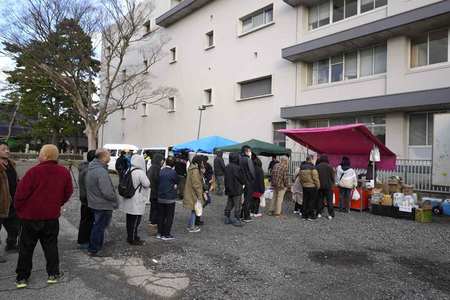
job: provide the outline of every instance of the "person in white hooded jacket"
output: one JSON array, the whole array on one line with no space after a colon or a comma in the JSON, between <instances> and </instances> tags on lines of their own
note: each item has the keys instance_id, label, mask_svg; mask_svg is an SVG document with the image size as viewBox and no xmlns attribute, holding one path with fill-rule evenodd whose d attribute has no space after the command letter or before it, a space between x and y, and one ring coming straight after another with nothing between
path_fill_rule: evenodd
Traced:
<instances>
[{"instance_id":1,"label":"person in white hooded jacket","mask_svg":"<svg viewBox=\"0 0 450 300\"><path fill-rule=\"evenodd\" d=\"M138 237L138 230L142 217L145 213L146 202L149 197L150 189L150 182L146 174L146 170L145 161L143 157L139 155L133 155L131 159L131 166L133 186L137 190L132 198L126 199L120 196L119 203L119 209L126 214L127 242L131 245L143 245L143 241Z\"/></svg>"},{"instance_id":2,"label":"person in white hooded jacket","mask_svg":"<svg viewBox=\"0 0 450 300\"><path fill-rule=\"evenodd\" d=\"M339 187L339 210L343 212L350 212L350 198L352 190L357 187L357 177L356 173L352 167L351 169L350 158L343 156L341 164L337 167L336 176L337 184Z\"/></svg>"}]
</instances>

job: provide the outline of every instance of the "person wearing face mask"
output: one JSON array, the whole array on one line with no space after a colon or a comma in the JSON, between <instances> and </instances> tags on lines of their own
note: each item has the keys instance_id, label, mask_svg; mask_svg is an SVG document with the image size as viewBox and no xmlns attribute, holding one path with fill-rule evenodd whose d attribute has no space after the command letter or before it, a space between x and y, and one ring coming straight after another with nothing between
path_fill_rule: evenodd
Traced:
<instances>
[{"instance_id":1,"label":"person wearing face mask","mask_svg":"<svg viewBox=\"0 0 450 300\"><path fill-rule=\"evenodd\" d=\"M241 217L243 222L248 223L252 221L250 214L250 210L251 204L253 200L253 183L256 177L255 174L255 169L254 164L251 158L252 156L252 150L250 146L245 145L241 148L240 167L243 174L245 182L244 187L244 199L243 203Z\"/></svg>"},{"instance_id":2,"label":"person wearing face mask","mask_svg":"<svg viewBox=\"0 0 450 300\"><path fill-rule=\"evenodd\" d=\"M40 241L47 261L48 284L53 284L60 281L62 274L59 269L58 239L59 229L59 219L61 211L61 207L69 200L73 192L72 179L68 170L63 166L58 163L59 150L55 145L44 145L40 151L39 156L39 164L28 170L27 172L19 183L14 202L17 214L21 222L20 236L19 240L19 254L16 272L17 273L16 286L18 289L27 287L28 280L31 274L33 253L37 242Z\"/></svg>"}]
</instances>

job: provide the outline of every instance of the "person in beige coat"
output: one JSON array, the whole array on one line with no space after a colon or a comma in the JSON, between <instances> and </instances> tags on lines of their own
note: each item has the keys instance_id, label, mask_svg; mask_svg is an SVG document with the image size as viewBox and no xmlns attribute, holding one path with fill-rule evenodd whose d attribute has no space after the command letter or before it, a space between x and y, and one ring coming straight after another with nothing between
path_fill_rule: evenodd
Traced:
<instances>
[{"instance_id":1,"label":"person in beige coat","mask_svg":"<svg viewBox=\"0 0 450 300\"><path fill-rule=\"evenodd\" d=\"M302 217L309 220L316 219L318 194L318 190L320 187L320 183L319 176L318 172L313 164L313 157L309 154L305 161L300 167L300 182L303 188L303 205L304 213Z\"/></svg>"},{"instance_id":2,"label":"person in beige coat","mask_svg":"<svg viewBox=\"0 0 450 300\"><path fill-rule=\"evenodd\" d=\"M200 228L195 225L196 216L200 213L196 212L196 208L195 208L197 201L200 201L202 208L206 202L205 200L201 170L203 165L201 156L195 155L188 169L184 192L184 196L183 203L184 207L190 210L190 216L188 224L188 231L192 233L200 231Z\"/></svg>"}]
</instances>

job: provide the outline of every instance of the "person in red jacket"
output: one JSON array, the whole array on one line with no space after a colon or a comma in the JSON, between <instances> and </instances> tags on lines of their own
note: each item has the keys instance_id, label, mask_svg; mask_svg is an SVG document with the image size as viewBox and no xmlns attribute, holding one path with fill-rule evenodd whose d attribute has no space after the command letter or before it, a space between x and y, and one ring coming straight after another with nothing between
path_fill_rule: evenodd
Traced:
<instances>
[{"instance_id":1,"label":"person in red jacket","mask_svg":"<svg viewBox=\"0 0 450 300\"><path fill-rule=\"evenodd\" d=\"M25 288L32 269L32 261L34 249L39 240L42 247L46 258L47 264L46 268L48 275L47 284L57 283L61 278L62 274L59 269L59 259L57 242L59 231L59 220L61 207L69 200L73 192L72 179L68 170L57 162L58 158L58 148L54 145L44 145L40 151L39 156L39 164L30 169L19 183L15 196L14 202L18 218L21 222L21 231L19 241L19 255L16 272L17 273L16 284L17 288Z\"/></svg>"}]
</instances>

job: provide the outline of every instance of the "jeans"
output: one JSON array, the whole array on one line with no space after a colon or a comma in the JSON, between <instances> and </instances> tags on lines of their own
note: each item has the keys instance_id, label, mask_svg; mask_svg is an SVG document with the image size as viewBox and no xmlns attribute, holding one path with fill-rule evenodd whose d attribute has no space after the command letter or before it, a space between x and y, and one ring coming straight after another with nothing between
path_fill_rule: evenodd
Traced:
<instances>
[{"instance_id":1,"label":"jeans","mask_svg":"<svg viewBox=\"0 0 450 300\"><path fill-rule=\"evenodd\" d=\"M350 205L350 197L351 191L352 189L347 188L339 187L339 208L349 210L350 208L349 203Z\"/></svg>"},{"instance_id":2,"label":"jeans","mask_svg":"<svg viewBox=\"0 0 450 300\"><path fill-rule=\"evenodd\" d=\"M143 216L139 215L126 214L126 219L127 237L127 241L130 242L136 241L141 239L138 236L138 230L142 217Z\"/></svg>"},{"instance_id":3,"label":"jeans","mask_svg":"<svg viewBox=\"0 0 450 300\"><path fill-rule=\"evenodd\" d=\"M39 241L43 249L46 260L46 270L49 276L60 275L59 268L58 237L59 231L59 219L54 220L36 221L21 220L21 224L19 242L19 256L16 270L17 276L17 281L29 279L32 269L32 265L33 253L37 243Z\"/></svg>"},{"instance_id":4,"label":"jeans","mask_svg":"<svg viewBox=\"0 0 450 300\"><path fill-rule=\"evenodd\" d=\"M269 211L273 213L275 215L280 215L282 211L282 206L285 194L287 189L285 188L281 188L283 189L274 189L273 192L273 199L272 199Z\"/></svg>"},{"instance_id":5,"label":"jeans","mask_svg":"<svg viewBox=\"0 0 450 300\"><path fill-rule=\"evenodd\" d=\"M317 189L315 188L308 188L304 187L303 190L303 205L304 211L303 218L312 218L316 217L317 205Z\"/></svg>"},{"instance_id":6,"label":"jeans","mask_svg":"<svg viewBox=\"0 0 450 300\"><path fill-rule=\"evenodd\" d=\"M150 202L150 207L149 220L150 224L155 225L159 224L158 223L158 210L159 204L157 199L152 199L151 197Z\"/></svg>"},{"instance_id":7,"label":"jeans","mask_svg":"<svg viewBox=\"0 0 450 300\"><path fill-rule=\"evenodd\" d=\"M230 197L229 195L224 213L225 217L229 217L228 218L231 216L231 212L234 208L234 215L236 220L238 220L240 219L241 209L241 197L243 196L234 196Z\"/></svg>"},{"instance_id":8,"label":"jeans","mask_svg":"<svg viewBox=\"0 0 450 300\"><path fill-rule=\"evenodd\" d=\"M335 215L334 213L333 198L333 193L331 189L319 189L318 194L318 213L322 214L324 206L322 201L326 200L327 201L327 205L328 215L332 217L336 216Z\"/></svg>"},{"instance_id":9,"label":"jeans","mask_svg":"<svg viewBox=\"0 0 450 300\"><path fill-rule=\"evenodd\" d=\"M94 220L94 216L92 211L87 205L83 204L82 203L80 210L80 219L78 237L77 241L79 245L88 244L90 240L90 238L91 232Z\"/></svg>"},{"instance_id":10,"label":"jeans","mask_svg":"<svg viewBox=\"0 0 450 300\"><path fill-rule=\"evenodd\" d=\"M195 226L196 216L195 210L192 210L189 218L188 225L189 227L193 227Z\"/></svg>"},{"instance_id":11,"label":"jeans","mask_svg":"<svg viewBox=\"0 0 450 300\"><path fill-rule=\"evenodd\" d=\"M89 246L88 251L92 253L96 253L102 249L104 241L104 234L105 230L110 223L112 218L112 210L100 210L92 209L94 214L94 221L93 226L91 231L90 242Z\"/></svg>"},{"instance_id":12,"label":"jeans","mask_svg":"<svg viewBox=\"0 0 450 300\"><path fill-rule=\"evenodd\" d=\"M166 236L170 235L171 229L173 224L175 209L175 203L166 204L162 203L159 203L159 214L160 212L158 227L158 233L162 236Z\"/></svg>"},{"instance_id":13,"label":"jeans","mask_svg":"<svg viewBox=\"0 0 450 300\"><path fill-rule=\"evenodd\" d=\"M224 191L224 177L223 175L219 176L220 175L216 176L217 191L216 189L216 191L217 195L223 195Z\"/></svg>"}]
</instances>

